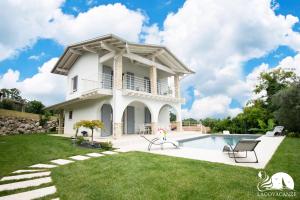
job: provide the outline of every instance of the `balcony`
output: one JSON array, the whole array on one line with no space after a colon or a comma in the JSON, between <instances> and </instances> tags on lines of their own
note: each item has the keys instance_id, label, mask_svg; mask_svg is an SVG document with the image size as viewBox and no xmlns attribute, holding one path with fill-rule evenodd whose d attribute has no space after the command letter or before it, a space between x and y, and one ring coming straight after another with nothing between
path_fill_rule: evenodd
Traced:
<instances>
[{"instance_id":1,"label":"balcony","mask_svg":"<svg viewBox=\"0 0 300 200\"><path fill-rule=\"evenodd\" d=\"M123 93L124 95L133 96L138 96L142 97L155 99L159 100L163 100L175 102L182 102L182 99L175 98L175 88L169 85L167 80L162 81L158 81L156 86L157 88L157 95L153 95L151 89L151 84L150 79L146 77L144 78L128 74L124 74L126 75L123 75Z\"/></svg>"},{"instance_id":2,"label":"balcony","mask_svg":"<svg viewBox=\"0 0 300 200\"><path fill-rule=\"evenodd\" d=\"M81 79L82 83L82 90L81 96L84 98L89 98L87 97L93 98L97 98L102 96L111 95L112 95L113 82L113 78L112 75L104 73L100 73L102 74L99 74L99 81L86 79Z\"/></svg>"}]
</instances>

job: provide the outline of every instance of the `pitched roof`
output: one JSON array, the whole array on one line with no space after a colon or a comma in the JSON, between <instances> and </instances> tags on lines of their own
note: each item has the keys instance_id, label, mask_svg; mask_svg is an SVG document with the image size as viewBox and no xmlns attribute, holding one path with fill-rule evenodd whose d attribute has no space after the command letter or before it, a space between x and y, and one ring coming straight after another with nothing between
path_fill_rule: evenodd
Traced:
<instances>
[{"instance_id":1,"label":"pitched roof","mask_svg":"<svg viewBox=\"0 0 300 200\"><path fill-rule=\"evenodd\" d=\"M54 67L51 72L57 74L66 75L78 58L86 52L91 52L95 53L115 51L125 52L130 53L149 58L154 57L158 61L169 68L176 73L181 74L190 74L194 72L187 67L167 48L159 45L141 44L129 42L113 34L107 35L84 41L70 45L66 48L63 54L58 61Z\"/></svg>"}]
</instances>

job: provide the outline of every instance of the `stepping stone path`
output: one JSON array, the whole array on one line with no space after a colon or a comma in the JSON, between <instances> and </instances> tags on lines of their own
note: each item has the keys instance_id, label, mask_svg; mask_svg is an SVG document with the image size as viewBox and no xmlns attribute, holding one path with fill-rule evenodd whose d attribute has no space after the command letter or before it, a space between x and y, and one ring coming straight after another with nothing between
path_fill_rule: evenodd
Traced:
<instances>
[{"instance_id":1,"label":"stepping stone path","mask_svg":"<svg viewBox=\"0 0 300 200\"><path fill-rule=\"evenodd\" d=\"M0 200L30 200L43 197L48 195L55 194L56 192L56 187L54 186L49 186L51 187L47 187L33 190L25 192L23 192L15 194L9 195L2 197L0 197Z\"/></svg>"},{"instance_id":2,"label":"stepping stone path","mask_svg":"<svg viewBox=\"0 0 300 200\"><path fill-rule=\"evenodd\" d=\"M49 176L51 172L47 171L49 172L42 172L34 173L24 174L12 176L7 176L2 178L0 181L14 180L27 179L32 178L45 176Z\"/></svg>"},{"instance_id":3,"label":"stepping stone path","mask_svg":"<svg viewBox=\"0 0 300 200\"><path fill-rule=\"evenodd\" d=\"M86 160L90 158L90 157L79 155L70 157L71 159L79 161L80 160Z\"/></svg>"},{"instance_id":4,"label":"stepping stone path","mask_svg":"<svg viewBox=\"0 0 300 200\"><path fill-rule=\"evenodd\" d=\"M117 154L117 152L109 151L103 151L105 152L101 152L106 155L110 155Z\"/></svg>"},{"instance_id":5,"label":"stepping stone path","mask_svg":"<svg viewBox=\"0 0 300 200\"><path fill-rule=\"evenodd\" d=\"M64 165L74 162L74 161L63 159L56 159L58 160L54 160L50 161L50 162L60 165Z\"/></svg>"},{"instance_id":6,"label":"stepping stone path","mask_svg":"<svg viewBox=\"0 0 300 200\"><path fill-rule=\"evenodd\" d=\"M43 169L39 169L35 170L37 169L34 169L30 170L18 170L11 173L15 174L28 172L30 173L31 172L36 172L43 171Z\"/></svg>"},{"instance_id":7,"label":"stepping stone path","mask_svg":"<svg viewBox=\"0 0 300 200\"><path fill-rule=\"evenodd\" d=\"M56 187L54 185L50 186L41 186L44 184L48 184L52 183L51 175L51 171L47 171L56 167L76 162L107 155L118 154L117 152L111 151L106 151L102 154L98 153L89 153L85 155L79 155L68 157L73 160L63 159L59 159L49 161L55 164L37 164L30 166L26 169L23 169L12 172L12 175L4 177L0 180L0 192L11 191L12 193L8 195L4 196L0 196L0 200L29 200L41 198L50 195L55 195L56 191ZM28 191L16 193L12 191L19 189L25 189L29 187ZM31 186L32 187L37 187L39 186L41 187L37 189L33 189L29 190ZM59 200L59 198L55 198L51 200ZM8 183L3 181L10 181ZM29 180L22 180L27 179Z\"/></svg>"},{"instance_id":8,"label":"stepping stone path","mask_svg":"<svg viewBox=\"0 0 300 200\"><path fill-rule=\"evenodd\" d=\"M38 186L42 184L48 183L52 182L52 181L51 177L43 177L45 178L31 179L33 180L22 181L6 184L0 185L0 192L3 191L13 190L18 189L25 188L29 187Z\"/></svg>"},{"instance_id":9,"label":"stepping stone path","mask_svg":"<svg viewBox=\"0 0 300 200\"><path fill-rule=\"evenodd\" d=\"M47 168L48 169L57 167L57 165L47 164L38 164L30 166L30 168L44 168L42 169Z\"/></svg>"},{"instance_id":10,"label":"stepping stone path","mask_svg":"<svg viewBox=\"0 0 300 200\"><path fill-rule=\"evenodd\" d=\"M89 153L85 155L88 155L86 156L95 157L100 157L105 155L98 153Z\"/></svg>"}]
</instances>

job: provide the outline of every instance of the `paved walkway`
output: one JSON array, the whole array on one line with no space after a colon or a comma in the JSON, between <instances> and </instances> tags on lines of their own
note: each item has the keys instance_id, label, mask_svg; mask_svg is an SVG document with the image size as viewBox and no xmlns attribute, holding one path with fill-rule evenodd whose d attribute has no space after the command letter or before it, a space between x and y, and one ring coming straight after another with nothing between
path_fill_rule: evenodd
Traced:
<instances>
[{"instance_id":1,"label":"paved walkway","mask_svg":"<svg viewBox=\"0 0 300 200\"><path fill-rule=\"evenodd\" d=\"M26 169L23 169L12 172L11 175L4 177L0 179L0 192L9 192L12 193L4 196L0 196L0 200L29 200L41 198L51 195L56 195L56 187L53 185L51 177L51 169L63 165L65 165L76 162L81 162L91 158L95 158L107 155L119 154L117 153L119 152L109 151L98 153L89 153L85 155L78 155L69 157L69 159L59 159L48 161L53 164L41 163L30 166ZM27 190L23 192L16 192L20 189ZM55 198L51 200L59 200L59 198ZM43 185L47 183L47 186Z\"/></svg>"}]
</instances>

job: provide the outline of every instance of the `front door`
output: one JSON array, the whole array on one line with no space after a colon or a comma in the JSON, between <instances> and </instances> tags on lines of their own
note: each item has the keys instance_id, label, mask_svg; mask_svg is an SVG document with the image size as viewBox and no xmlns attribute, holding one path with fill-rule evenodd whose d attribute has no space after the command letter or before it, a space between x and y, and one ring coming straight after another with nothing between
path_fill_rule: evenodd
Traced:
<instances>
[{"instance_id":1,"label":"front door","mask_svg":"<svg viewBox=\"0 0 300 200\"><path fill-rule=\"evenodd\" d=\"M101 129L101 136L104 137L111 136L112 134L112 109L111 105L107 104L104 104L101 109L101 119L104 124L104 129Z\"/></svg>"},{"instance_id":2,"label":"front door","mask_svg":"<svg viewBox=\"0 0 300 200\"><path fill-rule=\"evenodd\" d=\"M135 119L135 110L133 106L128 106L127 109L127 134L134 134L135 132L135 122L134 117Z\"/></svg>"}]
</instances>

